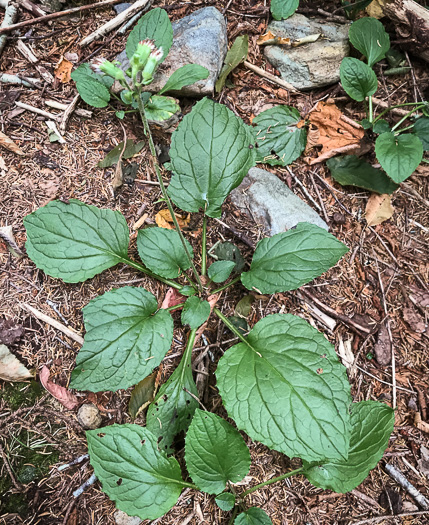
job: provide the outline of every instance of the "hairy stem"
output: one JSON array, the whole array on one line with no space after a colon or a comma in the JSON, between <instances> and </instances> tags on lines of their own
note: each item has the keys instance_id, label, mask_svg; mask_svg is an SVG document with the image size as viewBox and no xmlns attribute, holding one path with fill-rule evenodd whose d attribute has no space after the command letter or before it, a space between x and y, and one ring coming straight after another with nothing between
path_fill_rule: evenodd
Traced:
<instances>
[{"instance_id":1,"label":"hairy stem","mask_svg":"<svg viewBox=\"0 0 429 525\"><path fill-rule=\"evenodd\" d=\"M178 290L182 288L182 285L172 280L164 278L152 272L142 265L136 262L129 259L120 257L120 262L132 267L151 277L172 287Z\"/></svg>"},{"instance_id":2,"label":"hairy stem","mask_svg":"<svg viewBox=\"0 0 429 525\"><path fill-rule=\"evenodd\" d=\"M228 328L231 332L232 332L244 343L248 346L250 347L250 345L247 341L245 337L239 332L227 318L221 313L219 309L215 308L213 310L215 313Z\"/></svg>"},{"instance_id":3,"label":"hairy stem","mask_svg":"<svg viewBox=\"0 0 429 525\"><path fill-rule=\"evenodd\" d=\"M261 488L277 482L281 481L301 472L303 470L303 466L301 468L291 471L285 474L271 479L265 482L259 484L245 491L241 496L242 499L248 495L252 493Z\"/></svg>"},{"instance_id":4,"label":"hairy stem","mask_svg":"<svg viewBox=\"0 0 429 525\"><path fill-rule=\"evenodd\" d=\"M206 275L207 263L207 244L206 246L207 240L207 217L204 213L203 223L202 236L202 256L201 271L201 275L204 276Z\"/></svg>"},{"instance_id":5,"label":"hairy stem","mask_svg":"<svg viewBox=\"0 0 429 525\"><path fill-rule=\"evenodd\" d=\"M232 280L230 282L223 285L217 289L216 289L211 292L212 294L216 294L228 288L237 282L240 281L241 277L241 275L238 275Z\"/></svg>"}]
</instances>

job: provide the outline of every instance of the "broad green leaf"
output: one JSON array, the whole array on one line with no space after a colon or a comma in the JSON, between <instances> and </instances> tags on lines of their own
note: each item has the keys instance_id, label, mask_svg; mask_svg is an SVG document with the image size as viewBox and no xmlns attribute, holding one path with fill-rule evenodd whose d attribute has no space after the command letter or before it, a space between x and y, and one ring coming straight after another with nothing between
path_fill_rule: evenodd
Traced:
<instances>
[{"instance_id":1,"label":"broad green leaf","mask_svg":"<svg viewBox=\"0 0 429 525\"><path fill-rule=\"evenodd\" d=\"M340 459L347 458L350 434L349 419L350 390L345 367L340 363L333 347L323 335L309 325L304 319L288 314L274 314L264 318L257 323L246 338L246 343L240 343L227 350L219 362L216 373L218 389L229 416L236 422L238 428L245 431L251 438L291 457L299 457L308 461L319 461L323 459Z\"/></svg>"},{"instance_id":2,"label":"broad green leaf","mask_svg":"<svg viewBox=\"0 0 429 525\"><path fill-rule=\"evenodd\" d=\"M198 406L198 392L192 375L191 362L191 352L189 352L182 357L179 365L164 385L162 385L154 401L150 406L147 412L146 426L158 439L158 447L168 453L172 452L171 445L175 436L180 432L188 429L195 411ZM195 397L191 396L190 391Z\"/></svg>"},{"instance_id":3,"label":"broad green leaf","mask_svg":"<svg viewBox=\"0 0 429 525\"><path fill-rule=\"evenodd\" d=\"M380 134L391 131L389 123L385 120L384 119L380 119L375 122L372 127L373 131L377 134Z\"/></svg>"},{"instance_id":4,"label":"broad green leaf","mask_svg":"<svg viewBox=\"0 0 429 525\"><path fill-rule=\"evenodd\" d=\"M413 129L413 133L421 140L423 147L424 151L429 151L429 118L423 117L417 120L414 125Z\"/></svg>"},{"instance_id":5,"label":"broad green leaf","mask_svg":"<svg viewBox=\"0 0 429 525\"><path fill-rule=\"evenodd\" d=\"M367 57L369 66L371 67L377 62L383 59L390 47L390 40L389 36L385 30L383 24L377 19L370 17L364 17L354 22L351 26L349 32L349 37L350 41L355 48Z\"/></svg>"},{"instance_id":6,"label":"broad green leaf","mask_svg":"<svg viewBox=\"0 0 429 525\"><path fill-rule=\"evenodd\" d=\"M195 296L192 296L187 299L182 311L181 320L183 325L189 325L191 329L196 329L200 327L208 318L210 314L210 305L207 300L202 300Z\"/></svg>"},{"instance_id":7,"label":"broad green leaf","mask_svg":"<svg viewBox=\"0 0 429 525\"><path fill-rule=\"evenodd\" d=\"M60 278L66 282L72 283L84 281L109 268L127 259L129 232L124 216L118 212L85 204L72 198L68 204L60 201L52 201L45 206L38 209L24 219L27 235L26 251L28 255L39 268L52 277Z\"/></svg>"},{"instance_id":8,"label":"broad green leaf","mask_svg":"<svg viewBox=\"0 0 429 525\"><path fill-rule=\"evenodd\" d=\"M423 146L421 140L416 136L412 134L403 134L396 136L389 131L378 136L375 143L375 150L376 156L382 167L393 181L399 184L408 178L415 170L421 162L423 155Z\"/></svg>"},{"instance_id":9,"label":"broad green leaf","mask_svg":"<svg viewBox=\"0 0 429 525\"><path fill-rule=\"evenodd\" d=\"M305 469L304 474L313 485L339 493L345 493L351 491L364 481L370 470L374 468L382 457L384 452L388 445L389 438L393 430L394 422L394 411L388 406L382 403L371 401L367 401L352 404L351 411L351 434L349 454L347 460L338 460L323 464L315 465L304 465Z\"/></svg>"},{"instance_id":10,"label":"broad green leaf","mask_svg":"<svg viewBox=\"0 0 429 525\"><path fill-rule=\"evenodd\" d=\"M240 513L234 521L234 525L272 525L272 522L265 512L261 509L256 507L251 507L244 512Z\"/></svg>"},{"instance_id":11,"label":"broad green leaf","mask_svg":"<svg viewBox=\"0 0 429 525\"><path fill-rule=\"evenodd\" d=\"M234 271L237 273L241 272L245 266L245 261L239 249L236 245L232 243L227 241L216 245L213 251L217 258L220 260L234 261L235 265Z\"/></svg>"},{"instance_id":12,"label":"broad green leaf","mask_svg":"<svg viewBox=\"0 0 429 525\"><path fill-rule=\"evenodd\" d=\"M199 489L211 494L217 494L225 489L227 482L236 483L240 481L248 474L251 461L249 451L241 435L231 424L215 414L197 409L186 436L185 457L187 469L192 479Z\"/></svg>"},{"instance_id":13,"label":"broad green leaf","mask_svg":"<svg viewBox=\"0 0 429 525\"><path fill-rule=\"evenodd\" d=\"M180 107L173 98L155 95L152 95L148 101L145 106L145 110L146 116L148 120L157 121L162 121L167 120L180 111Z\"/></svg>"},{"instance_id":14,"label":"broad green leaf","mask_svg":"<svg viewBox=\"0 0 429 525\"><path fill-rule=\"evenodd\" d=\"M289 18L296 11L299 6L299 0L272 0L270 9L272 15L275 20L280 20Z\"/></svg>"},{"instance_id":15,"label":"broad green leaf","mask_svg":"<svg viewBox=\"0 0 429 525\"><path fill-rule=\"evenodd\" d=\"M336 264L339 260L349 249L324 229L309 223L299 223L296 228L261 240L257 245L249 271L242 273L241 278L243 285L250 290L255 289L262 293L273 293L293 290L319 276Z\"/></svg>"},{"instance_id":16,"label":"broad green leaf","mask_svg":"<svg viewBox=\"0 0 429 525\"><path fill-rule=\"evenodd\" d=\"M131 516L138 516L143 520L149 519L153 520L165 514L175 505L185 484L182 479L180 466L176 459L166 457L165 453L158 451L156 439L148 430L138 425L131 424L114 425L86 432L90 462L94 469L95 474L101 483L103 490L115 503L117 508Z\"/></svg>"},{"instance_id":17,"label":"broad green leaf","mask_svg":"<svg viewBox=\"0 0 429 525\"><path fill-rule=\"evenodd\" d=\"M173 322L168 310L158 309L157 300L151 293L142 288L124 287L106 293L91 300L83 310L86 332L83 345L76 358L76 366L72 373L71 386L79 390L88 390L94 392L106 390L113 391L124 389L136 384L158 366L170 348L173 336Z\"/></svg>"},{"instance_id":18,"label":"broad green leaf","mask_svg":"<svg viewBox=\"0 0 429 525\"><path fill-rule=\"evenodd\" d=\"M248 35L243 35L238 37L237 37L231 47L228 51L225 58L223 66L215 85L216 92L220 92L223 88L227 77L235 68L247 58L248 52Z\"/></svg>"},{"instance_id":19,"label":"broad green leaf","mask_svg":"<svg viewBox=\"0 0 429 525\"><path fill-rule=\"evenodd\" d=\"M98 162L98 167L102 168L106 168L110 167L114 165L119 161L120 155L124 146L124 142L121 142L116 146L108 153L104 159ZM135 143L132 139L127 139L126 143L125 150L122 156L123 159L127 159L131 158L139 152L144 146L144 141L138 142Z\"/></svg>"},{"instance_id":20,"label":"broad green leaf","mask_svg":"<svg viewBox=\"0 0 429 525\"><path fill-rule=\"evenodd\" d=\"M378 169L374 168L368 163L362 159L354 155L346 155L329 159L326 163L331 172L332 177L340 184L344 186L354 186L362 188L381 194L392 194L398 187L384 172Z\"/></svg>"},{"instance_id":21,"label":"broad green leaf","mask_svg":"<svg viewBox=\"0 0 429 525\"><path fill-rule=\"evenodd\" d=\"M255 162L255 148L251 148L253 140L251 132L248 127L225 106L204 98L196 104L190 113L186 115L172 136L170 152L172 170L174 174L171 180L168 191L175 204L184 211L198 212L201 207L209 217L220 217L222 204L231 190L238 186Z\"/></svg>"},{"instance_id":22,"label":"broad green leaf","mask_svg":"<svg viewBox=\"0 0 429 525\"><path fill-rule=\"evenodd\" d=\"M153 400L155 395L159 379L159 371L155 371L141 381L134 387L129 400L128 407L129 412L132 418L136 418Z\"/></svg>"},{"instance_id":23,"label":"broad green leaf","mask_svg":"<svg viewBox=\"0 0 429 525\"><path fill-rule=\"evenodd\" d=\"M377 78L373 70L365 63L357 59L349 57L345 57L342 61L340 67L340 77L342 86L350 97L357 101L362 101L367 97L374 94L377 90L378 86Z\"/></svg>"},{"instance_id":24,"label":"broad green leaf","mask_svg":"<svg viewBox=\"0 0 429 525\"><path fill-rule=\"evenodd\" d=\"M258 148L257 149L258 161L273 165L286 165L290 164L299 157L304 150L306 145L306 131L305 127L298 128L297 125L301 120L299 112L294 108L286 106L278 106L262 112L253 119L254 133Z\"/></svg>"},{"instance_id":25,"label":"broad green leaf","mask_svg":"<svg viewBox=\"0 0 429 525\"><path fill-rule=\"evenodd\" d=\"M137 246L140 257L146 267L157 274L165 278L174 278L179 276L182 270L187 270L190 266L185 250L181 242L179 235L176 231L158 227L151 227L143 230L139 230L137 238ZM189 253L193 258L193 250L191 245L185 240Z\"/></svg>"},{"instance_id":26,"label":"broad green leaf","mask_svg":"<svg viewBox=\"0 0 429 525\"><path fill-rule=\"evenodd\" d=\"M215 497L215 501L217 505L220 509L224 511L228 511L232 510L235 504L235 499L236 501L235 495L229 492L224 492Z\"/></svg>"},{"instance_id":27,"label":"broad green leaf","mask_svg":"<svg viewBox=\"0 0 429 525\"><path fill-rule=\"evenodd\" d=\"M209 278L215 283L220 283L228 279L231 273L235 267L235 263L232 261L214 261L209 267L207 273Z\"/></svg>"},{"instance_id":28,"label":"broad green leaf","mask_svg":"<svg viewBox=\"0 0 429 525\"><path fill-rule=\"evenodd\" d=\"M84 81L88 77L90 77L101 82L108 88L112 86L114 82L113 78L106 75L98 74L93 71L88 63L83 63L75 70L71 74L71 78L76 82L80 81Z\"/></svg>"},{"instance_id":29,"label":"broad green leaf","mask_svg":"<svg viewBox=\"0 0 429 525\"><path fill-rule=\"evenodd\" d=\"M150 39L154 40L156 48L162 47L164 53L162 61L166 58L173 42L173 31L172 26L166 11L160 8L154 8L147 13L138 21L136 25L130 33L126 45L126 53L129 60L134 53L139 42L146 39Z\"/></svg>"},{"instance_id":30,"label":"broad green leaf","mask_svg":"<svg viewBox=\"0 0 429 525\"><path fill-rule=\"evenodd\" d=\"M164 86L157 94L160 95L169 91L179 91L182 87L191 85L198 81L206 79L209 75L208 69L198 64L187 64L174 71L173 73L169 78Z\"/></svg>"},{"instance_id":31,"label":"broad green leaf","mask_svg":"<svg viewBox=\"0 0 429 525\"><path fill-rule=\"evenodd\" d=\"M76 83L76 87L82 99L88 104L96 108L102 108L107 106L110 100L110 93L107 87L101 82L91 77L87 77L84 79L79 79Z\"/></svg>"}]
</instances>

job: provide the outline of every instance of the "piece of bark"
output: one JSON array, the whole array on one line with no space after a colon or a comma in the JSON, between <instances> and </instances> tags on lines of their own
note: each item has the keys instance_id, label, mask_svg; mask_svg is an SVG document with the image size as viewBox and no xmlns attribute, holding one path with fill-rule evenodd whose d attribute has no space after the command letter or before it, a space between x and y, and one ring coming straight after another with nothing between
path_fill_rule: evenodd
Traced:
<instances>
[{"instance_id":1,"label":"piece of bark","mask_svg":"<svg viewBox=\"0 0 429 525\"><path fill-rule=\"evenodd\" d=\"M67 110L70 104L65 104L58 102L54 100L44 100L45 104L50 107L57 109L63 110ZM80 108L76 108L74 111L75 115L86 118L91 118L93 113L92 111Z\"/></svg>"},{"instance_id":2,"label":"piece of bark","mask_svg":"<svg viewBox=\"0 0 429 525\"><path fill-rule=\"evenodd\" d=\"M54 80L54 78L45 67L37 64L39 60L29 47L21 40L18 40L17 44L17 48L24 57L30 62L35 65L35 67L43 79L48 83L52 83Z\"/></svg>"},{"instance_id":3,"label":"piece of bark","mask_svg":"<svg viewBox=\"0 0 429 525\"><path fill-rule=\"evenodd\" d=\"M387 327L383 324L380 328L378 332L377 342L374 347L375 356L377 361L379 365L384 367L389 365L391 361L391 344Z\"/></svg>"},{"instance_id":4,"label":"piece of bark","mask_svg":"<svg viewBox=\"0 0 429 525\"><path fill-rule=\"evenodd\" d=\"M21 7L32 13L34 15L38 17L45 16L46 12L37 5L32 2L29 0L16 0L17 4Z\"/></svg>"},{"instance_id":5,"label":"piece of bark","mask_svg":"<svg viewBox=\"0 0 429 525\"><path fill-rule=\"evenodd\" d=\"M15 23L18 17L18 4L10 2L6 5L4 18L2 23L1 28L7 27ZM6 35L0 35L0 56L6 44L7 39Z\"/></svg>"}]
</instances>

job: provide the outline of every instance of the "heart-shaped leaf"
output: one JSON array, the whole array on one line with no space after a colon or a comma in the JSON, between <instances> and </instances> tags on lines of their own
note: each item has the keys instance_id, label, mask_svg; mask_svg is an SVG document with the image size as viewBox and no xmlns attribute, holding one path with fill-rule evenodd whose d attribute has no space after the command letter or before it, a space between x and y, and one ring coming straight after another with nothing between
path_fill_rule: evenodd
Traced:
<instances>
[{"instance_id":1,"label":"heart-shaped leaf","mask_svg":"<svg viewBox=\"0 0 429 525\"><path fill-rule=\"evenodd\" d=\"M181 316L181 320L183 325L189 325L191 329L196 329L200 327L208 318L210 314L210 305L207 300L202 300L196 296L192 296L187 299L182 312Z\"/></svg>"},{"instance_id":2,"label":"heart-shaped leaf","mask_svg":"<svg viewBox=\"0 0 429 525\"><path fill-rule=\"evenodd\" d=\"M280 20L289 18L297 9L299 6L299 0L272 0L270 8L272 16L276 20Z\"/></svg>"},{"instance_id":3,"label":"heart-shaped leaf","mask_svg":"<svg viewBox=\"0 0 429 525\"><path fill-rule=\"evenodd\" d=\"M150 39L154 40L156 48L162 47L163 51L163 60L166 58L173 42L173 31L171 22L166 11L160 8L154 8L144 15L138 22L129 35L126 45L126 53L128 58L130 59L137 48L138 43L146 39Z\"/></svg>"},{"instance_id":4,"label":"heart-shaped leaf","mask_svg":"<svg viewBox=\"0 0 429 525\"><path fill-rule=\"evenodd\" d=\"M256 507L251 507L244 512L240 513L234 521L234 525L272 525L272 522L265 512L261 509Z\"/></svg>"},{"instance_id":5,"label":"heart-shaped leaf","mask_svg":"<svg viewBox=\"0 0 429 525\"><path fill-rule=\"evenodd\" d=\"M324 336L302 319L291 315L274 314L266 317L257 323L246 338L246 343L240 343L227 350L219 362L216 373L217 385L228 414L251 438L291 457L299 457L309 461L319 461L323 458L342 459L347 458L350 434L349 419L350 390L345 367L341 365L333 347Z\"/></svg>"},{"instance_id":6,"label":"heart-shaped leaf","mask_svg":"<svg viewBox=\"0 0 429 525\"><path fill-rule=\"evenodd\" d=\"M82 99L88 104L96 108L102 108L107 106L110 100L110 94L108 88L100 81L88 76L89 77L82 78L76 81L76 87Z\"/></svg>"},{"instance_id":7,"label":"heart-shaped leaf","mask_svg":"<svg viewBox=\"0 0 429 525\"><path fill-rule=\"evenodd\" d=\"M173 176L168 189L169 195L177 206L184 211L197 212L201 207L209 217L220 217L222 204L231 190L238 186L255 162L255 150L252 146L253 138L249 128L225 106L204 98L196 104L190 113L186 115L172 136L170 153Z\"/></svg>"},{"instance_id":8,"label":"heart-shaped leaf","mask_svg":"<svg viewBox=\"0 0 429 525\"><path fill-rule=\"evenodd\" d=\"M220 283L226 280L234 269L236 264L234 261L229 261L223 260L225 261L216 261L211 264L208 269L208 277L215 283Z\"/></svg>"},{"instance_id":9,"label":"heart-shaped leaf","mask_svg":"<svg viewBox=\"0 0 429 525\"><path fill-rule=\"evenodd\" d=\"M39 268L49 275L70 283L81 282L127 259L129 232L125 218L118 212L107 209L100 209L94 206L87 205L75 199L71 199L68 204L60 201L53 201L29 215L24 219L27 235L26 251L28 255Z\"/></svg>"},{"instance_id":10,"label":"heart-shaped leaf","mask_svg":"<svg viewBox=\"0 0 429 525\"><path fill-rule=\"evenodd\" d=\"M375 150L377 158L383 168L392 180L399 184L411 176L421 161L423 156L423 146L421 140L416 136L412 134L402 134L395 137L394 133L388 132L378 136L375 143Z\"/></svg>"},{"instance_id":11,"label":"heart-shaped leaf","mask_svg":"<svg viewBox=\"0 0 429 525\"><path fill-rule=\"evenodd\" d=\"M345 57L342 61L340 67L340 75L341 83L344 89L350 97L357 101L362 101L367 97L374 94L377 90L378 86L377 78L373 70L365 63L357 59L349 57Z\"/></svg>"},{"instance_id":12,"label":"heart-shaped leaf","mask_svg":"<svg viewBox=\"0 0 429 525\"><path fill-rule=\"evenodd\" d=\"M158 93L158 96L166 92L171 91L179 91L182 87L191 85L200 80L206 79L209 75L208 69L200 65L196 64L185 64L185 65L176 70L169 78L164 86Z\"/></svg>"},{"instance_id":13,"label":"heart-shaped leaf","mask_svg":"<svg viewBox=\"0 0 429 525\"><path fill-rule=\"evenodd\" d=\"M87 432L88 447L91 464L97 477L100 481L104 491L119 509L131 516L138 516L143 520L149 519L153 520L165 514L175 505L185 484L182 479L180 466L176 459L166 457L164 453L158 450L156 438L146 429L138 425L131 424L115 425Z\"/></svg>"},{"instance_id":14,"label":"heart-shaped leaf","mask_svg":"<svg viewBox=\"0 0 429 525\"><path fill-rule=\"evenodd\" d=\"M226 511L232 510L235 504L236 499L235 495L229 492L225 492L216 496L215 501L217 505L221 510Z\"/></svg>"},{"instance_id":15,"label":"heart-shaped leaf","mask_svg":"<svg viewBox=\"0 0 429 525\"><path fill-rule=\"evenodd\" d=\"M125 287L110 291L92 300L83 310L86 332L84 343L76 358L76 367L72 374L71 386L76 389L96 392L105 390L114 391L127 388L137 383L157 367L170 348L173 336L173 322L170 314L166 310L158 309L157 300L151 293L142 288Z\"/></svg>"},{"instance_id":16,"label":"heart-shaped leaf","mask_svg":"<svg viewBox=\"0 0 429 525\"><path fill-rule=\"evenodd\" d=\"M383 24L377 19L370 17L364 17L352 23L349 32L349 37L350 41L355 48L367 57L369 66L371 67L377 62L384 58L390 47L390 40L389 36L385 30Z\"/></svg>"}]
</instances>

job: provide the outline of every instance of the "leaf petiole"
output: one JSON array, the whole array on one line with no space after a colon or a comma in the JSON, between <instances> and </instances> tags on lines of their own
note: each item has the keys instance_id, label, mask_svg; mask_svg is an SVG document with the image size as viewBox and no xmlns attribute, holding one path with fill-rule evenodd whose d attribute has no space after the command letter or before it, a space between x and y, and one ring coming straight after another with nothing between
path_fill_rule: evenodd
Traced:
<instances>
[{"instance_id":1,"label":"leaf petiole","mask_svg":"<svg viewBox=\"0 0 429 525\"><path fill-rule=\"evenodd\" d=\"M178 290L182 288L182 285L181 285L175 281L168 279L166 279L152 272L142 265L128 258L118 257L121 262L138 270L145 274Z\"/></svg>"},{"instance_id":2,"label":"leaf petiole","mask_svg":"<svg viewBox=\"0 0 429 525\"><path fill-rule=\"evenodd\" d=\"M259 484L247 490L241 495L241 499L242 499L248 495L261 488L274 483L281 481L290 477L303 471L305 469L302 467L298 469L296 469L285 474L271 479L265 482Z\"/></svg>"},{"instance_id":3,"label":"leaf petiole","mask_svg":"<svg viewBox=\"0 0 429 525\"><path fill-rule=\"evenodd\" d=\"M371 94L368 98L368 105L369 103L368 112L368 119L370 123L373 123L373 116L374 118L373 111L373 99Z\"/></svg>"},{"instance_id":4,"label":"leaf petiole","mask_svg":"<svg viewBox=\"0 0 429 525\"><path fill-rule=\"evenodd\" d=\"M203 222L202 237L202 256L201 271L201 275L204 276L206 275L207 265L207 216L208 215L204 214Z\"/></svg>"},{"instance_id":5,"label":"leaf petiole","mask_svg":"<svg viewBox=\"0 0 429 525\"><path fill-rule=\"evenodd\" d=\"M241 276L242 275L239 275L234 278L234 279L218 288L210 292L213 294L219 293L220 292L228 288L240 280Z\"/></svg>"},{"instance_id":6,"label":"leaf petiole","mask_svg":"<svg viewBox=\"0 0 429 525\"><path fill-rule=\"evenodd\" d=\"M231 332L232 332L244 343L248 346L253 349L246 339L233 325L220 311L219 309L215 308L213 310L214 312L228 328Z\"/></svg>"}]
</instances>

